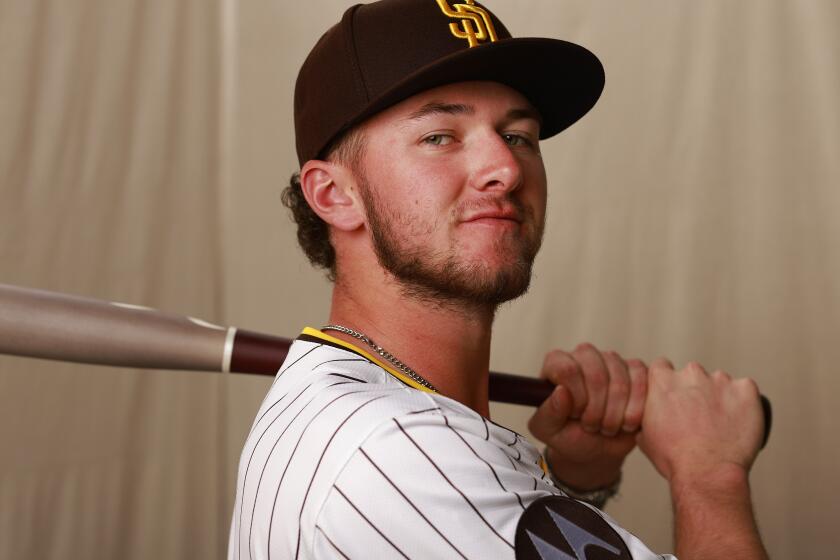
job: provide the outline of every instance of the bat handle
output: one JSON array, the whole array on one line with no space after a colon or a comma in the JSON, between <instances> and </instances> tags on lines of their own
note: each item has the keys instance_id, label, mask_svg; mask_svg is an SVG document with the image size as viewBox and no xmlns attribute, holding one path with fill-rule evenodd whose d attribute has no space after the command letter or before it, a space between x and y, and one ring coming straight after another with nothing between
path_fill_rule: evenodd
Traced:
<instances>
[{"instance_id":1,"label":"bat handle","mask_svg":"<svg viewBox=\"0 0 840 560\"><path fill-rule=\"evenodd\" d=\"M768 441L772 425L772 408L769 400L764 394L759 394L760 402L762 407L764 422L764 429L761 447L762 450L766 445Z\"/></svg>"},{"instance_id":2,"label":"bat handle","mask_svg":"<svg viewBox=\"0 0 840 560\"><path fill-rule=\"evenodd\" d=\"M237 329L234 337L230 367L230 372L249 373L267 375L275 375L285 359L293 341L289 339L243 329Z\"/></svg>"},{"instance_id":3,"label":"bat handle","mask_svg":"<svg viewBox=\"0 0 840 560\"><path fill-rule=\"evenodd\" d=\"M490 376L489 397L491 401L537 407L551 394L555 386L547 380L541 379L524 377L505 373L491 372ZM769 399L762 394L760 398L764 422L764 430L762 439L761 450L765 447L768 441L772 425L772 408Z\"/></svg>"}]
</instances>

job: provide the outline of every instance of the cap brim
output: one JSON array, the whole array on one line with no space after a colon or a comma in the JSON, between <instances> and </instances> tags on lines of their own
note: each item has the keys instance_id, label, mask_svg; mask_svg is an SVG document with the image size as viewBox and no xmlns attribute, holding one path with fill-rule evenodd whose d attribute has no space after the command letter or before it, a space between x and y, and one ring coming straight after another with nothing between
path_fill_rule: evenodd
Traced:
<instances>
[{"instance_id":1,"label":"cap brim","mask_svg":"<svg viewBox=\"0 0 840 560\"><path fill-rule=\"evenodd\" d=\"M604 69L598 58L584 47L561 40L541 38L511 38L463 50L438 60L414 72L381 94L345 125L345 130L367 118L413 95L432 88L460 81L496 81L509 86L523 94L539 112L543 120L540 135L541 139L549 138L575 123L593 107L602 93L605 81Z\"/></svg>"}]
</instances>

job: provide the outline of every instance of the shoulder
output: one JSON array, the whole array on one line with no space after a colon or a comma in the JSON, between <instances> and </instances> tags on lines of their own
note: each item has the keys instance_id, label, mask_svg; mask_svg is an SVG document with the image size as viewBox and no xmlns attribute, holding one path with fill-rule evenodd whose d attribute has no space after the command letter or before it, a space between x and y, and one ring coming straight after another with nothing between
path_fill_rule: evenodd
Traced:
<instances>
[{"instance_id":1,"label":"shoulder","mask_svg":"<svg viewBox=\"0 0 840 560\"><path fill-rule=\"evenodd\" d=\"M448 423L462 430L480 432L485 439L502 431L502 438L511 441L519 437L513 432L495 425L462 404L434 393L414 389L395 377L367 356L317 340L298 339L292 346L258 412L255 428L266 419L266 415L276 415L280 408L289 412L299 411L302 416L311 416L312 421L322 424L333 422L354 424L354 429L342 432L342 438L351 433L358 437L361 424L368 427L362 437L367 436L385 422L405 416L407 425L445 419L441 425Z\"/></svg>"},{"instance_id":2,"label":"shoulder","mask_svg":"<svg viewBox=\"0 0 840 560\"><path fill-rule=\"evenodd\" d=\"M272 550L290 552L312 540L311 515L320 509L326 495L349 460L370 436L395 418L434 412L438 407L431 395L407 387L372 362L354 353L315 343L296 341L258 412L246 441L240 458L234 531L237 546L250 546L273 535ZM283 523L275 523L278 516L282 517Z\"/></svg>"},{"instance_id":3,"label":"shoulder","mask_svg":"<svg viewBox=\"0 0 840 560\"><path fill-rule=\"evenodd\" d=\"M341 457L353 452L367 438L381 426L395 418L436 410L439 406L431 395L409 388L366 357L343 349L315 342L297 340L291 348L286 361L278 373L259 410L245 446L257 451L271 445L271 459L282 463L290 469L319 459L319 450L327 461L322 462L321 469L328 469L341 462Z\"/></svg>"}]
</instances>

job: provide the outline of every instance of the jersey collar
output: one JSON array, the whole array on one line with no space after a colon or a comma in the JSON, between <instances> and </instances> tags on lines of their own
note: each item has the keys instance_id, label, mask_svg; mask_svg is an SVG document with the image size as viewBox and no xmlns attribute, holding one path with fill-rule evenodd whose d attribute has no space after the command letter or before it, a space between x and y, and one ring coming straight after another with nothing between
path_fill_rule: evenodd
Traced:
<instances>
[{"instance_id":1,"label":"jersey collar","mask_svg":"<svg viewBox=\"0 0 840 560\"><path fill-rule=\"evenodd\" d=\"M378 366L403 383L418 390L429 393L435 393L435 391L423 386L406 375L393 368L394 367L371 354L352 344L324 333L311 327L305 327L302 332L299 338L304 340L313 338L323 343L342 348L357 354L367 359Z\"/></svg>"}]
</instances>

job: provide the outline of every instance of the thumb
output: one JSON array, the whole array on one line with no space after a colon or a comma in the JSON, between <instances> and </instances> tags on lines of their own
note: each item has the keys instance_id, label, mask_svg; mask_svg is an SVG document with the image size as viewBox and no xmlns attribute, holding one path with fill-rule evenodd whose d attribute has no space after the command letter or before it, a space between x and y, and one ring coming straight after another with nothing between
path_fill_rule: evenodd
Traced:
<instances>
[{"instance_id":1,"label":"thumb","mask_svg":"<svg viewBox=\"0 0 840 560\"><path fill-rule=\"evenodd\" d=\"M573 411L574 404L572 395L570 391L566 386L561 384L556 386L549 398L550 404L555 413L557 418L562 420L564 424L569 418Z\"/></svg>"},{"instance_id":2,"label":"thumb","mask_svg":"<svg viewBox=\"0 0 840 560\"><path fill-rule=\"evenodd\" d=\"M536 438L544 442L548 440L565 426L573 410L573 401L571 393L564 385L557 385L550 395L537 409L528 423L528 428Z\"/></svg>"}]
</instances>

